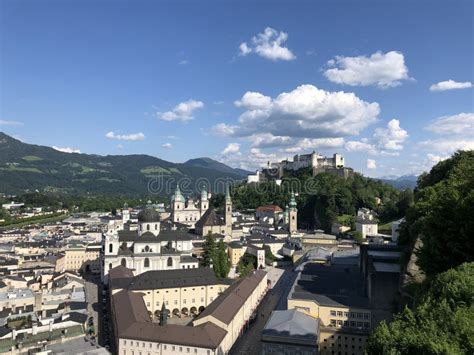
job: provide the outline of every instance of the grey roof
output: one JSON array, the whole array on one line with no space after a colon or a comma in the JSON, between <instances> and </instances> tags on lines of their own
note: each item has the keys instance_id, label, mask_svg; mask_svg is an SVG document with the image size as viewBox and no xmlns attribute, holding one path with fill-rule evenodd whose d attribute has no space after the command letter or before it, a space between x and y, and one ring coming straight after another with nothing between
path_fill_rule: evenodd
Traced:
<instances>
[{"instance_id":1,"label":"grey roof","mask_svg":"<svg viewBox=\"0 0 474 355\"><path fill-rule=\"evenodd\" d=\"M189 255L182 255L180 259L181 263L195 263L200 261L196 258Z\"/></svg>"},{"instance_id":2,"label":"grey roof","mask_svg":"<svg viewBox=\"0 0 474 355\"><path fill-rule=\"evenodd\" d=\"M230 286L213 301L196 319L199 319L204 317L211 316L221 321L226 324L230 324L235 315L247 300L255 289L265 276L266 272L262 270L256 270L253 274L242 279Z\"/></svg>"},{"instance_id":3,"label":"grey roof","mask_svg":"<svg viewBox=\"0 0 474 355\"><path fill-rule=\"evenodd\" d=\"M209 322L196 327L170 324L164 326L151 322L150 318L141 293L131 292L124 290L112 295L112 305L116 331L118 337L124 339L132 339L172 344L193 346L205 348L216 349L224 339L227 333L225 330Z\"/></svg>"},{"instance_id":4,"label":"grey roof","mask_svg":"<svg viewBox=\"0 0 474 355\"><path fill-rule=\"evenodd\" d=\"M289 310L273 311L269 319L262 332L262 339L265 340L271 337L293 338L298 339L304 339L316 345L317 341L317 334L319 334L319 320L299 311L295 309Z\"/></svg>"},{"instance_id":5,"label":"grey roof","mask_svg":"<svg viewBox=\"0 0 474 355\"><path fill-rule=\"evenodd\" d=\"M195 227L197 228L201 228L205 226L216 226L225 225L225 222L219 217L214 209L208 209L199 220L195 223Z\"/></svg>"},{"instance_id":6,"label":"grey roof","mask_svg":"<svg viewBox=\"0 0 474 355\"><path fill-rule=\"evenodd\" d=\"M305 265L303 270L295 282L290 298L293 299L300 299L313 300L321 305L340 307L352 307L367 308L369 305L369 299L365 294L364 279L358 267L343 265L326 265L309 263Z\"/></svg>"},{"instance_id":7,"label":"grey roof","mask_svg":"<svg viewBox=\"0 0 474 355\"><path fill-rule=\"evenodd\" d=\"M216 277L212 268L206 267L199 268L187 269L163 270L149 271L136 276L128 287L131 290L145 290L180 287L187 287L209 285L219 284L220 282Z\"/></svg>"},{"instance_id":8,"label":"grey roof","mask_svg":"<svg viewBox=\"0 0 474 355\"><path fill-rule=\"evenodd\" d=\"M154 209L148 207L138 213L137 217L139 222L151 223L160 221L160 214Z\"/></svg>"}]
</instances>

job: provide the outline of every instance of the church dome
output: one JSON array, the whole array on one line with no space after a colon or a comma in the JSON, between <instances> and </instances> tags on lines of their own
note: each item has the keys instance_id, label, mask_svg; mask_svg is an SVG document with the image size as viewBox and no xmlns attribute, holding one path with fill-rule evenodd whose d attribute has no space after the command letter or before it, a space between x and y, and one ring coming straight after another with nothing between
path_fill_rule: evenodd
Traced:
<instances>
[{"instance_id":1,"label":"church dome","mask_svg":"<svg viewBox=\"0 0 474 355\"><path fill-rule=\"evenodd\" d=\"M160 221L160 214L152 208L147 207L147 208L138 213L138 221L147 223L156 222Z\"/></svg>"}]
</instances>

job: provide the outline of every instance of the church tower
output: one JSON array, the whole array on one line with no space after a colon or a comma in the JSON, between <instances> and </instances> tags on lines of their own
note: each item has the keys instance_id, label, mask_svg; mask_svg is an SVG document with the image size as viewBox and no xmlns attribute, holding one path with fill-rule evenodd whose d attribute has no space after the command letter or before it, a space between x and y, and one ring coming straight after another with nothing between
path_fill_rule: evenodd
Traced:
<instances>
[{"instance_id":1,"label":"church tower","mask_svg":"<svg viewBox=\"0 0 474 355\"><path fill-rule=\"evenodd\" d=\"M291 195L291 199L289 205L289 210L288 215L289 213L289 222L288 227L290 234L296 233L297 231L297 206L295 198L295 195L292 191Z\"/></svg>"},{"instance_id":2,"label":"church tower","mask_svg":"<svg viewBox=\"0 0 474 355\"><path fill-rule=\"evenodd\" d=\"M233 233L232 232L232 202L229 189L229 185L226 186L225 205L225 218L226 232L229 234Z\"/></svg>"},{"instance_id":3,"label":"church tower","mask_svg":"<svg viewBox=\"0 0 474 355\"><path fill-rule=\"evenodd\" d=\"M173 222L179 222L179 212L185 209L185 200L180 190L179 185L177 185L174 195L172 197L171 201L173 218Z\"/></svg>"},{"instance_id":4,"label":"church tower","mask_svg":"<svg viewBox=\"0 0 474 355\"><path fill-rule=\"evenodd\" d=\"M128 205L125 201L122 211L122 218L123 224L127 223L130 219L130 212L128 208Z\"/></svg>"},{"instance_id":5,"label":"church tower","mask_svg":"<svg viewBox=\"0 0 474 355\"><path fill-rule=\"evenodd\" d=\"M204 186L201 192L200 205L200 217L208 210L209 206L208 194L206 190L206 187Z\"/></svg>"}]
</instances>

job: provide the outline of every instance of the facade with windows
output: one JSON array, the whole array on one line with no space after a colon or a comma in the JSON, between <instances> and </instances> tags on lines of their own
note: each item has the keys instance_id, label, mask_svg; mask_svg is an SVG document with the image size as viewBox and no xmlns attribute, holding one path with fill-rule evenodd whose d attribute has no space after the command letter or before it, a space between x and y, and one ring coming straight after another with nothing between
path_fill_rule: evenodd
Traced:
<instances>
[{"instance_id":1,"label":"facade with windows","mask_svg":"<svg viewBox=\"0 0 474 355\"><path fill-rule=\"evenodd\" d=\"M148 271L161 270L186 269L198 267L198 260L192 257L193 241L195 237L184 230L162 228L160 218L160 214L151 207L147 207L138 214L138 230L127 230L113 231L105 235L103 248L104 252L102 267L102 281L108 283L108 272L115 267L120 265L129 268L134 269L136 274L140 274Z\"/></svg>"}]
</instances>

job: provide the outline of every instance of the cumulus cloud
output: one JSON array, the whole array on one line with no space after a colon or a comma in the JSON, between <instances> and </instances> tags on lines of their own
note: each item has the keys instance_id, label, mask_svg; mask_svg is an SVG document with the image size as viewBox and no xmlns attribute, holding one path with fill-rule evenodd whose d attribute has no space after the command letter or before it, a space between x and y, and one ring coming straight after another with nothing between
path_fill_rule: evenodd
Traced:
<instances>
[{"instance_id":1,"label":"cumulus cloud","mask_svg":"<svg viewBox=\"0 0 474 355\"><path fill-rule=\"evenodd\" d=\"M52 148L58 151L66 153L80 153L82 152L78 149L73 148L69 147L60 147L52 146Z\"/></svg>"},{"instance_id":2,"label":"cumulus cloud","mask_svg":"<svg viewBox=\"0 0 474 355\"><path fill-rule=\"evenodd\" d=\"M345 145L345 149L350 152L366 152L370 154L377 154L377 150L375 146L375 145L366 142L360 141L347 141Z\"/></svg>"},{"instance_id":3,"label":"cumulus cloud","mask_svg":"<svg viewBox=\"0 0 474 355\"><path fill-rule=\"evenodd\" d=\"M439 153L443 156L448 156L452 154L458 150L474 150L474 139L461 139L454 137L450 138L433 139L420 142L419 145L422 148L434 152Z\"/></svg>"},{"instance_id":4,"label":"cumulus cloud","mask_svg":"<svg viewBox=\"0 0 474 355\"><path fill-rule=\"evenodd\" d=\"M5 126L18 126L23 125L23 122L8 120L0 120L0 126L4 125Z\"/></svg>"},{"instance_id":5,"label":"cumulus cloud","mask_svg":"<svg viewBox=\"0 0 474 355\"><path fill-rule=\"evenodd\" d=\"M403 149L402 143L408 138L408 132L400 127L400 121L396 119L393 119L388 122L387 128L379 128L375 129L374 138L377 142L378 146L385 149L392 150L399 150Z\"/></svg>"},{"instance_id":6,"label":"cumulus cloud","mask_svg":"<svg viewBox=\"0 0 474 355\"><path fill-rule=\"evenodd\" d=\"M350 57L338 56L328 62L328 65L332 67L324 72L325 77L331 81L340 84L344 84L352 86L367 86L374 85L383 88L395 87L401 84L401 81L409 79L407 66L405 64L405 59L403 54L396 51L392 51L385 53L378 51L369 57L365 56Z\"/></svg>"},{"instance_id":7,"label":"cumulus cloud","mask_svg":"<svg viewBox=\"0 0 474 355\"><path fill-rule=\"evenodd\" d=\"M337 138L319 138L313 139L305 138L298 141L293 145L285 149L285 152L292 153L298 153L311 150L320 149L325 149L338 148L344 146L344 138L339 137Z\"/></svg>"},{"instance_id":8,"label":"cumulus cloud","mask_svg":"<svg viewBox=\"0 0 474 355\"><path fill-rule=\"evenodd\" d=\"M137 133L127 134L117 134L112 131L109 132L104 136L109 139L119 140L130 141L140 141L145 139L145 135L141 132Z\"/></svg>"},{"instance_id":9,"label":"cumulus cloud","mask_svg":"<svg viewBox=\"0 0 474 355\"><path fill-rule=\"evenodd\" d=\"M168 142L169 143L166 143L162 144L162 148L168 149L172 149L173 148L172 144Z\"/></svg>"},{"instance_id":10,"label":"cumulus cloud","mask_svg":"<svg viewBox=\"0 0 474 355\"><path fill-rule=\"evenodd\" d=\"M376 161L372 159L367 159L367 165L366 165L368 169L375 169L377 168L376 163Z\"/></svg>"},{"instance_id":11,"label":"cumulus cloud","mask_svg":"<svg viewBox=\"0 0 474 355\"><path fill-rule=\"evenodd\" d=\"M245 56L254 53L264 58L274 61L282 60L287 61L296 59L296 56L284 45L288 38L288 34L282 31L278 31L268 26L263 32L253 37L249 43L244 42L239 45L240 56Z\"/></svg>"},{"instance_id":12,"label":"cumulus cloud","mask_svg":"<svg viewBox=\"0 0 474 355\"><path fill-rule=\"evenodd\" d=\"M204 103L202 102L191 99L180 103L174 107L171 111L167 111L162 113L157 113L158 118L165 121L180 121L185 122L194 119L194 111L204 107Z\"/></svg>"},{"instance_id":13,"label":"cumulus cloud","mask_svg":"<svg viewBox=\"0 0 474 355\"><path fill-rule=\"evenodd\" d=\"M456 115L444 116L440 117L432 121L426 128L428 130L434 133L441 134L454 134L470 136L474 136L474 113L461 113Z\"/></svg>"},{"instance_id":14,"label":"cumulus cloud","mask_svg":"<svg viewBox=\"0 0 474 355\"><path fill-rule=\"evenodd\" d=\"M236 143L229 143L226 147L222 152L222 155L236 154L240 152L240 144Z\"/></svg>"},{"instance_id":15,"label":"cumulus cloud","mask_svg":"<svg viewBox=\"0 0 474 355\"><path fill-rule=\"evenodd\" d=\"M215 134L246 137L258 134L266 133L275 136L283 136L305 138L317 138L340 137L358 134L371 123L375 122L380 111L378 103L369 103L362 100L353 93L339 92L331 92L319 89L312 85L301 85L292 91L282 93L273 99L260 93L248 92L243 95L242 99L237 101L236 105L247 110L239 116L239 125L229 125L222 123L213 127L212 130Z\"/></svg>"},{"instance_id":16,"label":"cumulus cloud","mask_svg":"<svg viewBox=\"0 0 474 355\"><path fill-rule=\"evenodd\" d=\"M274 152L267 153L258 148L252 148L246 153L239 152L239 154L229 154L221 156L220 160L226 164L234 167L238 167L242 169L250 170L254 170L266 165L269 160L273 162L282 160L286 158L285 154Z\"/></svg>"},{"instance_id":17,"label":"cumulus cloud","mask_svg":"<svg viewBox=\"0 0 474 355\"><path fill-rule=\"evenodd\" d=\"M453 80L449 79L451 80L443 81L439 82L430 86L430 91L435 92L451 90L460 89L465 89L470 88L473 86L471 82L457 82Z\"/></svg>"},{"instance_id":18,"label":"cumulus cloud","mask_svg":"<svg viewBox=\"0 0 474 355\"><path fill-rule=\"evenodd\" d=\"M295 141L291 137L285 136L275 136L269 133L263 133L261 134L255 134L249 137L250 142L252 147L258 148L262 148L279 147L288 145L293 143Z\"/></svg>"}]
</instances>

